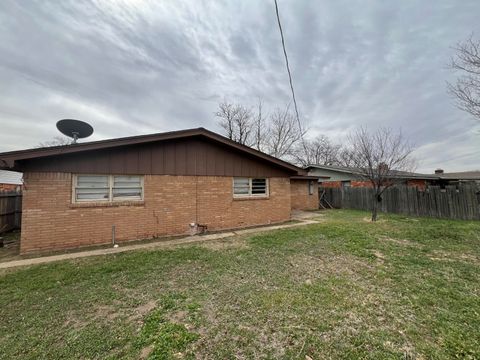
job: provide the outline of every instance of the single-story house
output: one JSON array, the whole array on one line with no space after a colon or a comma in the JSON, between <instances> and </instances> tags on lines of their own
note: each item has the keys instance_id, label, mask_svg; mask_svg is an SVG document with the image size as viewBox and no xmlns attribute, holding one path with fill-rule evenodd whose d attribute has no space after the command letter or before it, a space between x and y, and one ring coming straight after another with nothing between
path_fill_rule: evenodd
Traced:
<instances>
[{"instance_id":1,"label":"single-story house","mask_svg":"<svg viewBox=\"0 0 480 360\"><path fill-rule=\"evenodd\" d=\"M439 178L439 182L441 186L450 185L457 185L461 183L475 183L480 186L480 170L456 172L445 173L443 169L436 169L435 173Z\"/></svg>"},{"instance_id":2,"label":"single-story house","mask_svg":"<svg viewBox=\"0 0 480 360\"><path fill-rule=\"evenodd\" d=\"M361 177L359 169L351 167L347 167L327 165L310 165L304 169L309 172L307 173L310 175L319 177L319 184L324 187L370 187L372 186L371 182ZM422 174L410 172L391 170L391 177L394 178L396 183L403 184L424 189L428 185L433 182L438 181L439 177L435 175Z\"/></svg>"},{"instance_id":3,"label":"single-story house","mask_svg":"<svg viewBox=\"0 0 480 360\"><path fill-rule=\"evenodd\" d=\"M22 254L32 252L73 248L132 240L191 233L199 229L220 230L284 222L290 219L292 209L318 209L318 185L316 176L307 176L306 171L291 164L230 140L203 128L186 130L51 147L0 153L0 168L21 171L24 175L23 207L20 250Z\"/></svg>"},{"instance_id":4,"label":"single-story house","mask_svg":"<svg viewBox=\"0 0 480 360\"><path fill-rule=\"evenodd\" d=\"M20 190L22 186L22 173L13 171L4 170L0 170L0 192L5 191L11 191Z\"/></svg>"},{"instance_id":5,"label":"single-story house","mask_svg":"<svg viewBox=\"0 0 480 360\"><path fill-rule=\"evenodd\" d=\"M471 171L446 173L441 169L437 169L434 174L425 174L401 171L391 171L391 177L394 178L396 183L402 184L423 189L430 185L440 186L442 188L451 185L457 185L460 183L475 183L480 184L480 171ZM310 165L305 168L309 175L318 177L319 185L323 187L372 187L371 183L360 175L361 173L358 168L327 165Z\"/></svg>"}]
</instances>

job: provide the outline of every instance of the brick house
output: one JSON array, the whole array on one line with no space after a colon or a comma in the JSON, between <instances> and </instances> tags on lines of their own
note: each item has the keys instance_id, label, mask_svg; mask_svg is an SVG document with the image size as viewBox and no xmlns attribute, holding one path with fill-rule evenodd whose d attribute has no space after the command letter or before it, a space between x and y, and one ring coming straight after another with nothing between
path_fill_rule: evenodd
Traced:
<instances>
[{"instance_id":1,"label":"brick house","mask_svg":"<svg viewBox=\"0 0 480 360\"><path fill-rule=\"evenodd\" d=\"M346 167L326 165L311 165L305 168L309 175L318 176L320 186L325 187L372 187L371 182L362 178L359 171L357 169L350 167ZM395 183L424 189L429 185L434 184L438 184L440 178L436 175L432 174L431 175L400 171L392 171L391 177L395 179Z\"/></svg>"},{"instance_id":2,"label":"brick house","mask_svg":"<svg viewBox=\"0 0 480 360\"><path fill-rule=\"evenodd\" d=\"M56 250L111 243L114 237L117 242L191 233L193 229L206 228L213 231L283 222L290 219L292 209L318 209L317 177L307 176L303 169L240 144L202 128L61 146L0 153L0 167L21 171L25 174L20 252L25 253L50 250Z\"/></svg>"}]
</instances>

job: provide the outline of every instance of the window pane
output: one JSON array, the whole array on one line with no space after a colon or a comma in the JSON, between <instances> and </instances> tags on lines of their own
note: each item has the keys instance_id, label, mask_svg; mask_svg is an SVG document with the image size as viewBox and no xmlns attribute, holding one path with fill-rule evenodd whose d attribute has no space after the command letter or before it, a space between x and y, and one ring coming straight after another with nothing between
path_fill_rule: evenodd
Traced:
<instances>
[{"instance_id":1,"label":"window pane","mask_svg":"<svg viewBox=\"0 0 480 360\"><path fill-rule=\"evenodd\" d=\"M259 178L255 179L252 179L252 194L266 194L266 179L264 178Z\"/></svg>"},{"instance_id":2,"label":"window pane","mask_svg":"<svg viewBox=\"0 0 480 360\"><path fill-rule=\"evenodd\" d=\"M141 187L141 177L139 176L114 176L114 188L119 187Z\"/></svg>"},{"instance_id":3,"label":"window pane","mask_svg":"<svg viewBox=\"0 0 480 360\"><path fill-rule=\"evenodd\" d=\"M108 176L100 175L99 176L91 175L86 176L84 175L81 175L77 176L77 187L86 188L108 188L109 186Z\"/></svg>"},{"instance_id":4,"label":"window pane","mask_svg":"<svg viewBox=\"0 0 480 360\"><path fill-rule=\"evenodd\" d=\"M92 188L77 188L76 191L76 199L79 200L108 200L109 198L109 189L104 189L98 188L100 189Z\"/></svg>"},{"instance_id":5,"label":"window pane","mask_svg":"<svg viewBox=\"0 0 480 360\"><path fill-rule=\"evenodd\" d=\"M135 188L131 187L128 187L124 188L114 188L113 191L113 198L124 198L137 199L141 199L142 197L142 189L141 187Z\"/></svg>"},{"instance_id":6,"label":"window pane","mask_svg":"<svg viewBox=\"0 0 480 360\"><path fill-rule=\"evenodd\" d=\"M249 179L247 178L234 178L234 194L241 195L248 195L249 193Z\"/></svg>"}]
</instances>

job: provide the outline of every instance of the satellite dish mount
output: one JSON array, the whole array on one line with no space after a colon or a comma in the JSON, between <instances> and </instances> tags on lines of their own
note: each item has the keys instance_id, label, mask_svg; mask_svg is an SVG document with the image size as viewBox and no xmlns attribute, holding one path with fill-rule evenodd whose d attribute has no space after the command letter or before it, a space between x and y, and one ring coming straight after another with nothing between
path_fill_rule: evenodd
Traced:
<instances>
[{"instance_id":1,"label":"satellite dish mount","mask_svg":"<svg viewBox=\"0 0 480 360\"><path fill-rule=\"evenodd\" d=\"M93 127L87 123L79 120L69 119L65 119L58 121L56 125L58 130L63 134L73 139L72 144L76 144L78 139L83 138L89 137L93 132Z\"/></svg>"}]
</instances>

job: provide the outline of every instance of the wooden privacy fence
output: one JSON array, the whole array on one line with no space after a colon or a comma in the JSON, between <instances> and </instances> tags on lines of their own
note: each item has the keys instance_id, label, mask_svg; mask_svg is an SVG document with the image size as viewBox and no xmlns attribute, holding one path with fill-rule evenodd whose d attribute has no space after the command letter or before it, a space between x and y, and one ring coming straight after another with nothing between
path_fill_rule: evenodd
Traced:
<instances>
[{"instance_id":1,"label":"wooden privacy fence","mask_svg":"<svg viewBox=\"0 0 480 360\"><path fill-rule=\"evenodd\" d=\"M15 191L9 191L5 192L0 192L0 234L3 232L18 228L20 228L21 221L22 203L22 193Z\"/></svg>"},{"instance_id":2,"label":"wooden privacy fence","mask_svg":"<svg viewBox=\"0 0 480 360\"><path fill-rule=\"evenodd\" d=\"M474 184L467 184L459 186L447 186L444 190L437 186L430 186L425 190L420 190L415 187L399 186L392 187L386 190L382 195L382 200L379 204L378 210L382 212L404 214L414 216L424 216L440 218L471 220L480 220L480 188ZM324 192L324 198L333 208L343 208L367 210L371 210L373 200L372 195L373 189L358 187L348 187L346 188L319 188L320 193Z\"/></svg>"}]
</instances>

